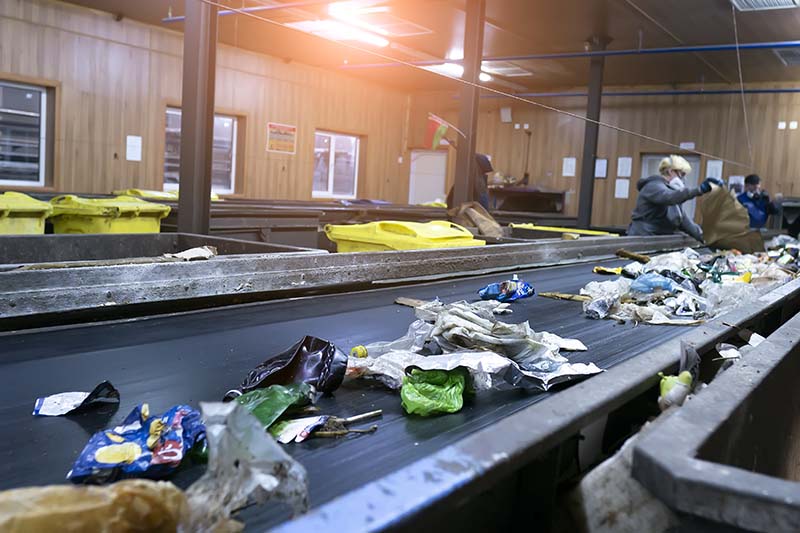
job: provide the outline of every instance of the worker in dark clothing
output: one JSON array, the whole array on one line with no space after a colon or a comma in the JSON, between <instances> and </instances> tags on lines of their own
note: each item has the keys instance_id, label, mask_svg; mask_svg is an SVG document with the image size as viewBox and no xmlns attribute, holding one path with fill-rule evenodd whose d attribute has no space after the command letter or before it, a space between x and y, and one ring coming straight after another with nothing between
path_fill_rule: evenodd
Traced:
<instances>
[{"instance_id":1,"label":"worker in dark clothing","mask_svg":"<svg viewBox=\"0 0 800 533\"><path fill-rule=\"evenodd\" d=\"M765 226L769 215L777 214L779 211L778 206L783 198L780 193L776 195L776 202L771 202L767 192L761 189L761 180L758 175L752 174L745 178L744 192L737 196L738 201L747 208L750 221L750 227L754 229L759 229Z\"/></svg>"},{"instance_id":2,"label":"worker in dark clothing","mask_svg":"<svg viewBox=\"0 0 800 533\"><path fill-rule=\"evenodd\" d=\"M683 231L699 241L703 241L702 229L682 211L681 204L686 201L709 192L713 184L723 186L722 181L716 178L707 177L698 188L686 188L682 180L691 170L689 163L681 156L672 155L663 159L659 166L659 175L655 175L639 180L637 187L639 194L627 235L641 236L674 234L677 230Z\"/></svg>"},{"instance_id":3,"label":"worker in dark clothing","mask_svg":"<svg viewBox=\"0 0 800 533\"><path fill-rule=\"evenodd\" d=\"M476 154L476 166L474 167L473 190L472 192L474 200L480 203L485 209L489 209L489 203L487 177L489 173L493 172L493 168L487 155L483 154ZM454 187L452 187L448 193L446 201L449 208L458 207L453 204Z\"/></svg>"}]
</instances>

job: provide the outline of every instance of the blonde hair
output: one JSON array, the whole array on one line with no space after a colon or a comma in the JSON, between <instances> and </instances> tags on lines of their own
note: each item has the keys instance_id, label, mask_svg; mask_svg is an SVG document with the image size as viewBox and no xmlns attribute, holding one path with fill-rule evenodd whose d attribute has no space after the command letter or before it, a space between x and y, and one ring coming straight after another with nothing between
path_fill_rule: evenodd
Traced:
<instances>
[{"instance_id":1,"label":"blonde hair","mask_svg":"<svg viewBox=\"0 0 800 533\"><path fill-rule=\"evenodd\" d=\"M691 171L691 166L686 159L678 155L671 155L664 158L660 163L658 168L660 175L666 175L671 170L681 171L688 175Z\"/></svg>"}]
</instances>

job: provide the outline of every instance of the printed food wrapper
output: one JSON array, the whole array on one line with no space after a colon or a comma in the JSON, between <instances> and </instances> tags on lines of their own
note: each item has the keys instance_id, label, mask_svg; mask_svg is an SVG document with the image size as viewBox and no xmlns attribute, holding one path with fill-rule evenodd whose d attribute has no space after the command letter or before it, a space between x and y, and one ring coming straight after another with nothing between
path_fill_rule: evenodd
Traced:
<instances>
[{"instance_id":1,"label":"printed food wrapper","mask_svg":"<svg viewBox=\"0 0 800 533\"><path fill-rule=\"evenodd\" d=\"M60 416L70 414L91 407L96 407L105 404L119 404L120 396L118 391L109 381L103 381L90 392L65 392L45 397L37 398L32 415L37 416Z\"/></svg>"}]
</instances>

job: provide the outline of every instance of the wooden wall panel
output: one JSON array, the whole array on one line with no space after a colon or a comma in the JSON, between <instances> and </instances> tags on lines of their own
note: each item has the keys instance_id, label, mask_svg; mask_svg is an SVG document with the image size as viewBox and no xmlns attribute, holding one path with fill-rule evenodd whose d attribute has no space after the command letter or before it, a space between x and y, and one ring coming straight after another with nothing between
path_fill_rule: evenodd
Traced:
<instances>
[{"instance_id":1,"label":"wooden wall panel","mask_svg":"<svg viewBox=\"0 0 800 533\"><path fill-rule=\"evenodd\" d=\"M164 114L166 105L180 105L182 74L182 34L128 20L114 21L112 15L51 0L5 0L0 3L0 78L43 80L57 85L58 115L54 140L56 151L52 186L55 190L106 193L114 189L134 187L161 189L163 176ZM322 129L361 135L366 138L361 154L366 165L358 180L358 196L403 202L407 197L408 168L397 159L405 154L403 125L408 104L407 95L330 71L304 66L226 46L218 47L216 105L218 111L245 116L244 176L237 176L237 192L251 198L311 199L314 129ZM266 152L266 123L271 121L298 125L298 144L295 156ZM126 135L143 136L143 162L125 162Z\"/></svg>"},{"instance_id":2,"label":"wooden wall panel","mask_svg":"<svg viewBox=\"0 0 800 533\"><path fill-rule=\"evenodd\" d=\"M743 165L724 163L723 176L759 173L771 193L782 192L786 195L800 195L800 150L795 149L800 141L800 130L777 130L778 121L800 120L800 94L749 94L745 96L753 148L753 161L751 166L740 95L606 97L603 102L601 121L671 143L694 142L697 149ZM477 143L478 150L491 155L495 169L516 176L522 176L525 139L523 131L514 129L513 123L530 123L532 131L529 167L533 184L538 186L567 192L566 214L576 215L579 179L561 176L563 157L576 157L580 174L584 121L523 103L491 98L482 100ZM641 154L684 153L663 144L601 127L598 146L598 157L609 159L607 179L595 179L593 218L594 225L627 226L636 200L636 182L640 175ZM451 121L457 121L457 101L452 94L416 94L413 99L411 140L418 144L423 143L427 113L434 112ZM633 174L629 199L615 199L616 159L622 156L633 157ZM546 98L540 102L580 115L585 115L585 100L580 98ZM499 108L505 105L512 107L513 124L500 123ZM707 158L702 157L701 175L705 174ZM754 87L780 87L780 84L762 84ZM453 181L452 168L448 177L448 187ZM642 87L641 90L655 90L659 87Z\"/></svg>"}]
</instances>

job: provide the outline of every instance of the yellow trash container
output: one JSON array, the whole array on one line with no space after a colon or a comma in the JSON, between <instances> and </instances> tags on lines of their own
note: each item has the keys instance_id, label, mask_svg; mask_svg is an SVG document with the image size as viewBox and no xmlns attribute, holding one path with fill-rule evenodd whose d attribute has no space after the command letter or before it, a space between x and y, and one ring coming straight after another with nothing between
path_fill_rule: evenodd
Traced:
<instances>
[{"instance_id":1,"label":"yellow trash container","mask_svg":"<svg viewBox=\"0 0 800 533\"><path fill-rule=\"evenodd\" d=\"M111 193L120 196L131 196L150 200L167 201L173 201L177 202L179 198L177 191L163 191L140 189L128 189L124 190L116 190Z\"/></svg>"},{"instance_id":2,"label":"yellow trash container","mask_svg":"<svg viewBox=\"0 0 800 533\"><path fill-rule=\"evenodd\" d=\"M150 200L167 201L172 201L177 202L179 199L179 190L166 191L162 191L142 189L113 190L112 194L126 196L138 197ZM212 201L223 201L218 194L212 192L210 197Z\"/></svg>"},{"instance_id":3,"label":"yellow trash container","mask_svg":"<svg viewBox=\"0 0 800 533\"><path fill-rule=\"evenodd\" d=\"M7 192L0 195L0 234L4 235L23 234L44 234L45 219L52 213L52 206L48 203L37 200L25 194L14 192Z\"/></svg>"},{"instance_id":4,"label":"yellow trash container","mask_svg":"<svg viewBox=\"0 0 800 533\"><path fill-rule=\"evenodd\" d=\"M325 231L329 239L336 243L338 252L352 252L427 249L478 246L485 246L485 241L476 239L468 230L456 224L446 221L435 221L424 223L397 221L379 221L356 225L326 225Z\"/></svg>"},{"instance_id":5,"label":"yellow trash container","mask_svg":"<svg viewBox=\"0 0 800 533\"><path fill-rule=\"evenodd\" d=\"M129 196L118 196L114 198L88 199L70 195L64 195L52 199L53 213L51 220L56 234L141 233L160 233L160 221L170 213L170 207Z\"/></svg>"}]
</instances>

